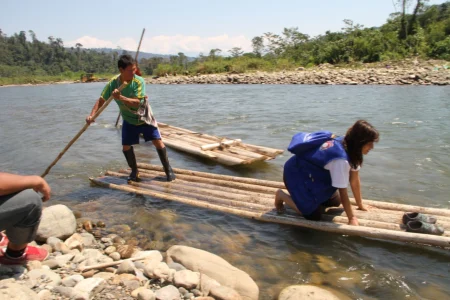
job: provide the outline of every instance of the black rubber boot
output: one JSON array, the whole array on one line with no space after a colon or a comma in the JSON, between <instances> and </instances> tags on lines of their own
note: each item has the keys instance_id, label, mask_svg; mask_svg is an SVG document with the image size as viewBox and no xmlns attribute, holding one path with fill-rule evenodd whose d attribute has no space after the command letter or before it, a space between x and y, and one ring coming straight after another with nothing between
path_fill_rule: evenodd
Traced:
<instances>
[{"instance_id":1,"label":"black rubber boot","mask_svg":"<svg viewBox=\"0 0 450 300\"><path fill-rule=\"evenodd\" d=\"M159 156L165 172L167 179L167 181L171 181L175 180L176 177L169 163L169 162L166 149L165 147L161 149L157 149L157 152Z\"/></svg>"},{"instance_id":2,"label":"black rubber boot","mask_svg":"<svg viewBox=\"0 0 450 300\"><path fill-rule=\"evenodd\" d=\"M140 181L139 176L136 159L132 145L131 148L128 150L123 152L128 164L132 171L127 179L129 181L133 181L138 182Z\"/></svg>"}]
</instances>

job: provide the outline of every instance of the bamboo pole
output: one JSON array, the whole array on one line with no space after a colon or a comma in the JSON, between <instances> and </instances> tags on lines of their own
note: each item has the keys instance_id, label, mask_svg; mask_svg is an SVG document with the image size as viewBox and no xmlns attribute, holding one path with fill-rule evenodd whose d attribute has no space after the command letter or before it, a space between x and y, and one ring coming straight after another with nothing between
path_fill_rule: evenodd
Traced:
<instances>
[{"instance_id":1,"label":"bamboo pole","mask_svg":"<svg viewBox=\"0 0 450 300\"><path fill-rule=\"evenodd\" d=\"M258 160L263 160L269 158L256 153L247 151L243 149L242 150L237 146L232 149L227 148L222 150L218 149L214 149L206 150L201 148L205 143L205 142L191 136L179 135L177 136L170 136L169 138L176 141L181 141L186 143L195 148L201 151L211 151L210 153L214 154L218 157L222 158L225 160L235 160L236 158L241 160L238 164L247 164L249 160L255 161L252 159L256 158Z\"/></svg>"},{"instance_id":2,"label":"bamboo pole","mask_svg":"<svg viewBox=\"0 0 450 300\"><path fill-rule=\"evenodd\" d=\"M284 183L282 182L258 179L215 174L211 173L187 170L188 169L173 168L174 172L177 174L191 175L205 178L218 179L255 185L260 185L266 187L271 187L285 189ZM362 203L381 209L406 212L418 212L438 216L450 217L450 210L441 208L433 208L409 205L364 199ZM163 171L162 167L150 164L138 163L138 168L159 171ZM356 205L356 202L354 198L350 198L351 204Z\"/></svg>"},{"instance_id":3,"label":"bamboo pole","mask_svg":"<svg viewBox=\"0 0 450 300\"><path fill-rule=\"evenodd\" d=\"M214 141L221 140L222 138L217 136L213 136L206 134L192 131L182 128L162 123L158 123L163 126L161 127L164 128L170 128L173 132L177 132L194 135L201 136L199 137L210 139ZM249 144L241 143L241 146L245 148L246 147L259 152L264 155L273 156L273 157L284 152L284 150L254 145Z\"/></svg>"},{"instance_id":4,"label":"bamboo pole","mask_svg":"<svg viewBox=\"0 0 450 300\"><path fill-rule=\"evenodd\" d=\"M160 187L163 187L175 193L181 193L185 196L196 198L200 200L209 201L221 204L227 204L223 199L232 200L229 205L243 208L270 211L274 209L274 197L268 198L255 195L242 195L227 191L217 191L217 186L203 187L188 186L180 182L162 182L153 180L143 182L137 186L145 188L151 188L154 186L159 186L156 190L163 191ZM367 211L360 211L355 208L354 213L361 225L368 226L394 230L391 228L401 228L405 229L405 226L401 224L402 213L393 211L379 209ZM325 220L340 220L337 222L346 224L348 219L342 207L331 207L323 215ZM105 174L109 176L124 177L128 175L127 171L115 172L107 171ZM443 226L445 230L450 230L450 222L446 222L445 218L439 218L437 224ZM386 225L380 226L382 227L370 225L375 221ZM445 233L444 236L450 236L450 233ZM184 193L185 190L189 193Z\"/></svg>"},{"instance_id":5,"label":"bamboo pole","mask_svg":"<svg viewBox=\"0 0 450 300\"><path fill-rule=\"evenodd\" d=\"M369 200L363 200L363 203L379 208L389 210L393 210L407 212L418 212L432 215L437 216L441 216L450 217L450 210L446 209L434 208L425 207L410 205L401 204ZM349 199L353 204L357 204L353 197Z\"/></svg>"},{"instance_id":6,"label":"bamboo pole","mask_svg":"<svg viewBox=\"0 0 450 300\"><path fill-rule=\"evenodd\" d=\"M236 182L226 181L228 180L215 179L193 176L181 174L177 174L177 178L195 182L199 182L212 184L241 189L245 189L250 191L264 193L274 195L278 188L266 187L262 186ZM158 175L162 173L160 172L148 170L145 173Z\"/></svg>"},{"instance_id":7,"label":"bamboo pole","mask_svg":"<svg viewBox=\"0 0 450 300\"><path fill-rule=\"evenodd\" d=\"M138 66L138 56L140 49L143 37L145 32L145 28L143 28L143 29L138 46L135 57L136 66ZM121 114L119 110L118 116L116 120L115 127L117 127L120 119Z\"/></svg>"},{"instance_id":8,"label":"bamboo pole","mask_svg":"<svg viewBox=\"0 0 450 300\"><path fill-rule=\"evenodd\" d=\"M227 187L211 184L199 182L194 182L177 178L177 183L184 184L182 185L197 187L214 190L227 192L232 193L239 195L248 195L257 197L261 199L273 199L273 195L244 190L235 188ZM140 176L144 178L153 178L158 177L162 178L166 174L162 172L155 173L155 170L153 173L149 173L148 174L149 170L140 169ZM124 175L127 173L121 171Z\"/></svg>"},{"instance_id":9,"label":"bamboo pole","mask_svg":"<svg viewBox=\"0 0 450 300\"><path fill-rule=\"evenodd\" d=\"M285 189L284 183L280 182L267 180L250 178L246 177L240 177L225 175L221 175L212 173L196 171L178 168L173 168L173 171L177 174L181 174L202 177L206 178L227 180L230 181L250 184L255 185L259 185L267 187L272 187L276 188ZM138 168L151 170L163 172L164 171L162 166L152 165L153 164L138 163Z\"/></svg>"},{"instance_id":10,"label":"bamboo pole","mask_svg":"<svg viewBox=\"0 0 450 300\"><path fill-rule=\"evenodd\" d=\"M41 176L43 178L49 173L51 168L59 161L65 153L85 131L86 131L90 124L86 123L85 124L82 128L66 146L59 154L56 158L47 168ZM114 99L112 95L108 98L108 99L97 111L92 118L94 120L103 112L113 99ZM119 91L121 91L126 87L128 83L124 82L119 88Z\"/></svg>"},{"instance_id":11,"label":"bamboo pole","mask_svg":"<svg viewBox=\"0 0 450 300\"><path fill-rule=\"evenodd\" d=\"M261 221L293 225L330 232L351 235L383 239L406 242L410 242L445 247L450 247L450 237L445 237L432 235L412 233L360 226L354 226L324 222L318 222L306 220L300 217L294 218L266 213L254 212L227 207L191 199L184 197L132 187L125 185L124 186L106 182L99 179L89 178L92 182L100 186L113 189L141 194L150 196L166 200L175 201L194 206L204 208L211 209Z\"/></svg>"},{"instance_id":12,"label":"bamboo pole","mask_svg":"<svg viewBox=\"0 0 450 300\"><path fill-rule=\"evenodd\" d=\"M227 140L220 142L216 143L208 144L201 146L201 149L204 150L209 150L218 149L216 148L231 146L238 145L241 143L241 139L237 139L235 140Z\"/></svg>"},{"instance_id":13,"label":"bamboo pole","mask_svg":"<svg viewBox=\"0 0 450 300\"><path fill-rule=\"evenodd\" d=\"M98 264L96 265L80 267L79 270L79 271L83 272L88 271L94 269L101 269L118 265L126 261L130 261L132 262L140 260L144 260L147 258L145 257L137 257L133 258L121 260L120 260L112 262Z\"/></svg>"},{"instance_id":14,"label":"bamboo pole","mask_svg":"<svg viewBox=\"0 0 450 300\"><path fill-rule=\"evenodd\" d=\"M175 149L192 154L208 158L221 163L227 165L231 166L241 164L246 161L236 157L232 157L228 155L223 155L225 154L209 151L202 151L199 147L195 147L186 143L180 141L176 141L166 137L164 139L164 143L169 146Z\"/></svg>"},{"instance_id":15,"label":"bamboo pole","mask_svg":"<svg viewBox=\"0 0 450 300\"><path fill-rule=\"evenodd\" d=\"M269 214L279 214L274 211L273 198L270 202L260 201L262 199L252 199L256 202L248 202L232 193L213 194L216 192L205 189L198 189L194 187L189 187L186 189L186 186L172 182L146 181L138 183L131 182L131 185L135 186L139 189L148 190L153 190L178 196L183 196L190 199L226 207L233 207L254 212L263 212ZM406 226L401 224L400 220L395 221L395 216L387 216L383 220L376 216L368 212L359 212L363 214L357 217L360 226L400 231L405 231ZM348 217L340 215L331 215L326 213L322 215L322 220L342 224L348 224ZM294 218L302 217L292 210L286 210L284 215ZM127 173L119 173L108 171L105 174L109 176L125 177ZM450 232L444 232L443 236L450 237ZM208 196L210 193L220 197ZM122 183L126 184L125 178ZM192 192L185 192L188 190Z\"/></svg>"},{"instance_id":16,"label":"bamboo pole","mask_svg":"<svg viewBox=\"0 0 450 300\"><path fill-rule=\"evenodd\" d=\"M149 181L144 181L140 183L146 186L161 186L167 188L172 188L175 190L179 190L191 192L197 193L196 194L201 197L207 196L220 197L230 199L243 202L245 204L255 204L261 206L261 208L267 209L269 207L273 207L274 200L273 197L271 199L259 197L258 194L248 195L237 194L232 192L227 191L223 191L217 190L214 186L210 188L191 186L185 184L178 181L168 182L161 181L155 180ZM114 172L108 171L104 174L110 176L123 177L127 175L126 171L120 172Z\"/></svg>"}]
</instances>

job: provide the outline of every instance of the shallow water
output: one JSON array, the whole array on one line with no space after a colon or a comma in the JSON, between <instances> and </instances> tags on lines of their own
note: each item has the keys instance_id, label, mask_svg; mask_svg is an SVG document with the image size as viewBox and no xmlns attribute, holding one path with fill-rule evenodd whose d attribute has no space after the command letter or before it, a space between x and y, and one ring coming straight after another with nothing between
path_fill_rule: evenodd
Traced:
<instances>
[{"instance_id":1,"label":"shallow water","mask_svg":"<svg viewBox=\"0 0 450 300\"><path fill-rule=\"evenodd\" d=\"M250 274L261 289L261 299L272 299L282 288L295 283L319 284L337 290L354 299L398 299L445 299L450 293L449 275L450 257L448 250L331 234L289 226L265 223L161 200L91 186L87 177L100 175L104 171L126 167L120 144L120 132L113 127L118 112L116 104L112 104L70 149L46 177L53 190L52 203L63 203L74 209L83 211L83 216L105 220L108 228L137 239L142 246L164 250L175 244L184 244L216 253ZM162 122L210 134L242 139L246 143L285 149L295 132L325 129L341 134L357 119L365 118L380 130L381 140L366 158L361 173L364 198L400 203L449 208L450 176L450 133L450 88L445 87L247 85L147 85L155 116ZM41 174L83 125L84 119L102 90L102 83L0 88L0 152L0 170L25 174ZM226 167L175 151L168 150L173 167L281 181L283 163L290 157L289 152L269 162L235 168ZM159 157L151 144L142 144L135 148L139 161L159 164Z\"/></svg>"}]
</instances>

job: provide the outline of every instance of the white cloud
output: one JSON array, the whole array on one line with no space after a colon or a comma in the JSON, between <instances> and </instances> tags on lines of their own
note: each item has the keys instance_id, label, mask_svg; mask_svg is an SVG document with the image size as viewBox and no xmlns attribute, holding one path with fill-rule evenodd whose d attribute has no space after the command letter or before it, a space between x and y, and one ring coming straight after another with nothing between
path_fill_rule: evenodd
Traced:
<instances>
[{"instance_id":1,"label":"white cloud","mask_svg":"<svg viewBox=\"0 0 450 300\"><path fill-rule=\"evenodd\" d=\"M239 47L246 52L252 51L251 40L242 35L236 36L230 36L225 34L223 35L209 37L191 36L178 35L168 36L161 35L143 39L141 46L141 51L162 54L176 54L181 51L187 55L197 55L201 52L207 55L211 49L217 48L221 49L223 55L229 54L227 51L234 47ZM110 41L98 39L90 36L84 36L66 43L67 46L73 46L77 43L82 44L84 48L115 48L119 47L123 49L134 51L137 49L138 41L132 38L122 38L116 41Z\"/></svg>"}]
</instances>

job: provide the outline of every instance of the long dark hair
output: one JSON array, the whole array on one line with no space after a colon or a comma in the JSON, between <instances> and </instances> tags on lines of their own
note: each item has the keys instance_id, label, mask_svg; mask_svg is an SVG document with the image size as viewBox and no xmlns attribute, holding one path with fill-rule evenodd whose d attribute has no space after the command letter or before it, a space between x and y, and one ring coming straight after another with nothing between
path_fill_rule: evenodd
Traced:
<instances>
[{"instance_id":1,"label":"long dark hair","mask_svg":"<svg viewBox=\"0 0 450 300\"><path fill-rule=\"evenodd\" d=\"M343 144L349 157L351 167L355 169L363 164L363 158L362 149L365 144L372 142L379 142L379 133L371 124L364 120L358 120L348 129L343 141Z\"/></svg>"}]
</instances>

